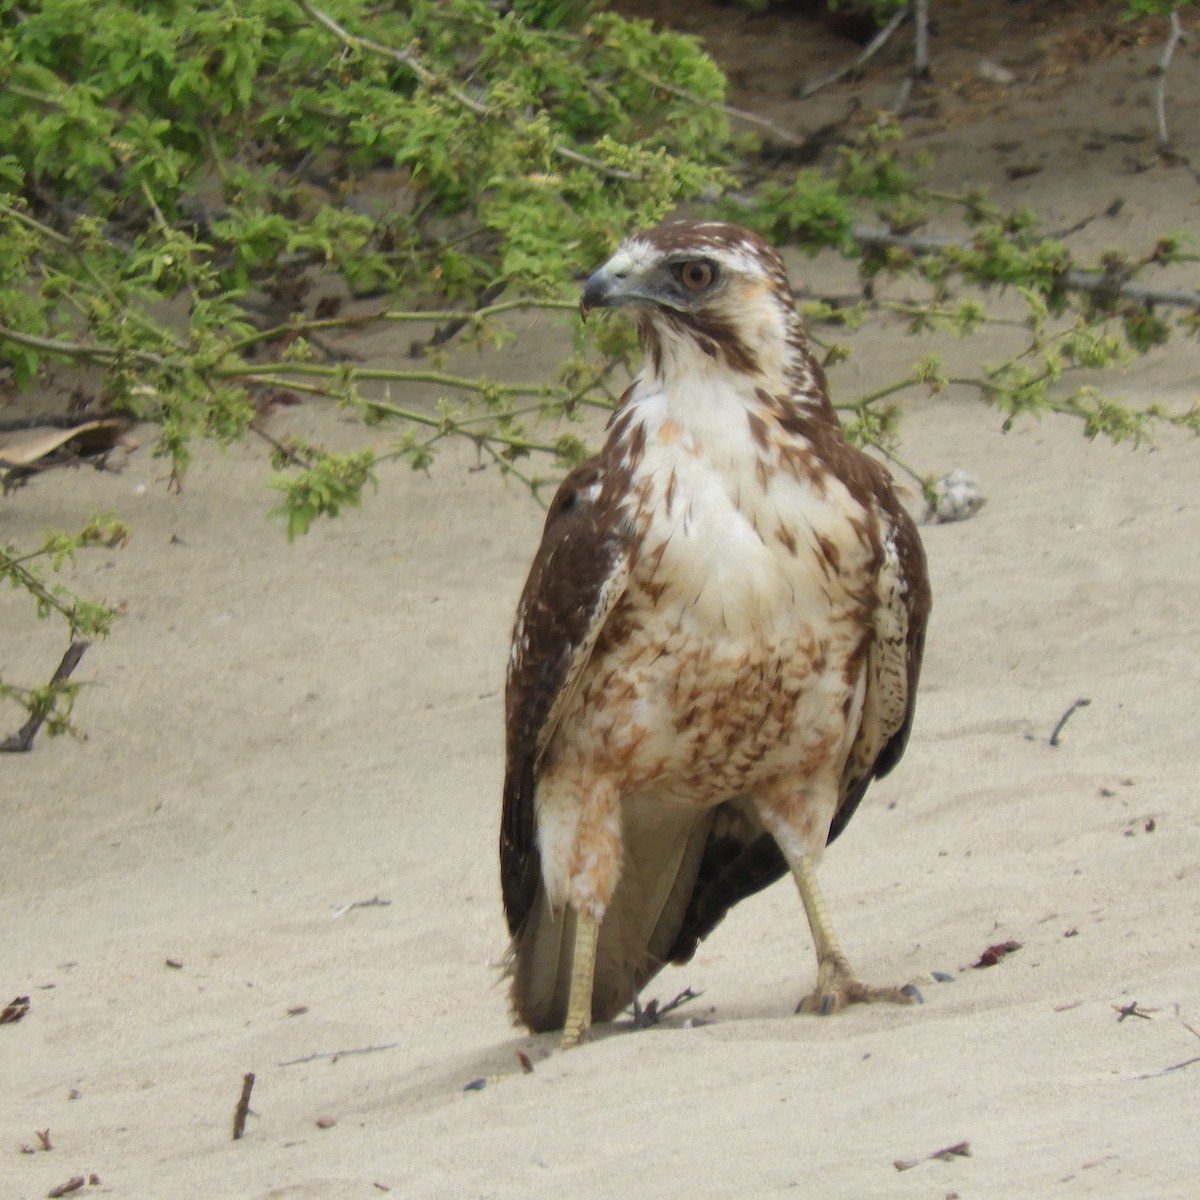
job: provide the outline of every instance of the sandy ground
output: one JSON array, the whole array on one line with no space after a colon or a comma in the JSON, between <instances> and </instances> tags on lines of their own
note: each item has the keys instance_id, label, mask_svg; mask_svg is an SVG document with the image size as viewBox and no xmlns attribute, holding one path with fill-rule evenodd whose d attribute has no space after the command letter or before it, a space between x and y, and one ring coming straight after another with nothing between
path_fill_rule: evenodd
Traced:
<instances>
[{"instance_id":1,"label":"sandy ground","mask_svg":"<svg viewBox=\"0 0 1200 1200\"><path fill-rule=\"evenodd\" d=\"M501 687L512 610L541 526L537 507L466 453L444 457L430 479L397 470L364 508L290 546L273 520L258 447L202 448L180 498L165 491L163 463L138 451L120 475L81 469L49 473L3 501L4 537L22 543L113 508L135 529L127 549L82 556L73 583L128 608L114 636L83 659L82 741L39 739L34 753L0 760L0 1003L28 994L29 1016L0 1030L0 1199L33 1200L78 1174L100 1179L81 1193L133 1197L610 1197L1194 1197L1200 1165L1200 817L1195 796L1200 508L1196 441L1164 434L1152 450L1088 444L1067 421L1025 422L1007 436L963 395L920 404L905 423L906 456L921 470L970 469L990 498L975 520L924 529L937 597L916 728L904 765L875 790L826 859L822 877L847 950L863 975L880 983L945 972L918 1010L859 1009L828 1020L791 1015L815 970L799 902L786 881L739 907L685 968L664 972L648 993L665 1001L687 986L704 995L647 1032L609 1031L570 1055L511 1030L496 967L505 946L495 855L502 762ZM930 140L946 179L977 179L1068 223L1125 196L1121 216L1080 236L1102 246L1199 224L1200 186L1182 169L1132 170L1150 143L1080 148L1096 130L1148 133L1150 44L1098 65L1076 88L1014 97ZM1186 405L1196 396L1200 359L1194 341L1124 380L1129 397ZM1 596L6 673L34 678L62 649ZM876 357L846 367L834 386L855 389L917 353L897 331L882 332ZM310 406L277 419L336 445L362 437L342 416ZM996 145L1016 139L1048 169L1009 183ZM230 1140L233 1109L246 1071L257 1075L245 1139ZM987 945L1012 939L1022 947L989 970L971 969ZM525 371L551 370L560 335L550 326ZM1176 103L1182 148L1200 162L1200 136ZM966 1140L971 1156L894 1166ZM1173 89L1194 96L1199 77L1193 48ZM1060 715L1083 697L1056 748L1047 741ZM47 1128L54 1149L22 1153ZM800 268L819 287L820 263Z\"/></svg>"}]
</instances>

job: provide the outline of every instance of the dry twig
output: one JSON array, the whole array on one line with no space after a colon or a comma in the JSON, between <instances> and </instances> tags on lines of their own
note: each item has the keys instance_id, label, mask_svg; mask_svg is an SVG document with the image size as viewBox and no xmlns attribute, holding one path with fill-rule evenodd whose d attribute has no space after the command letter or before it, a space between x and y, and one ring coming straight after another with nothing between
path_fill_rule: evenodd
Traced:
<instances>
[{"instance_id":1,"label":"dry twig","mask_svg":"<svg viewBox=\"0 0 1200 1200\"><path fill-rule=\"evenodd\" d=\"M700 997L703 993L697 992L688 987L676 995L672 1000L661 1006L656 998L651 999L643 1009L636 994L632 1006L633 1012L631 1028L635 1030L648 1028L658 1024L666 1015L685 1004Z\"/></svg>"},{"instance_id":2,"label":"dry twig","mask_svg":"<svg viewBox=\"0 0 1200 1200\"><path fill-rule=\"evenodd\" d=\"M1091 702L1090 698L1081 698L1073 702L1060 718L1049 738L1049 745L1056 748L1060 743L1059 739L1061 732L1072 715L1080 708L1088 706Z\"/></svg>"},{"instance_id":3,"label":"dry twig","mask_svg":"<svg viewBox=\"0 0 1200 1200\"><path fill-rule=\"evenodd\" d=\"M232 1140L239 1140L243 1137L247 1117L250 1111L249 1107L251 1094L255 1080L255 1075L252 1071L244 1074L242 1090L236 1106L233 1120L232 1135Z\"/></svg>"},{"instance_id":4,"label":"dry twig","mask_svg":"<svg viewBox=\"0 0 1200 1200\"><path fill-rule=\"evenodd\" d=\"M391 900L384 899L377 895L370 899L351 902L336 906L332 915L334 920L354 909L370 907L385 907L391 905Z\"/></svg>"},{"instance_id":5,"label":"dry twig","mask_svg":"<svg viewBox=\"0 0 1200 1200\"><path fill-rule=\"evenodd\" d=\"M926 1161L951 1161L957 1157L971 1157L971 1151L969 1142L964 1141L931 1153L915 1159L896 1159L893 1164L897 1171L906 1171Z\"/></svg>"},{"instance_id":6,"label":"dry twig","mask_svg":"<svg viewBox=\"0 0 1200 1200\"><path fill-rule=\"evenodd\" d=\"M329 1052L318 1052L298 1058L279 1061L276 1065L283 1067L307 1063L324 1059L328 1059L335 1062L342 1057L365 1054L383 1051L398 1047L400 1042Z\"/></svg>"},{"instance_id":7,"label":"dry twig","mask_svg":"<svg viewBox=\"0 0 1200 1200\"><path fill-rule=\"evenodd\" d=\"M905 7L898 10L888 22L854 60L831 74L804 88L800 94L800 99L806 99L817 92L843 79L865 65L886 43L903 22L910 14L910 9Z\"/></svg>"},{"instance_id":8,"label":"dry twig","mask_svg":"<svg viewBox=\"0 0 1200 1200\"><path fill-rule=\"evenodd\" d=\"M1143 1009L1136 1000L1127 1005L1114 1005L1113 1008L1119 1014L1116 1022L1121 1023L1126 1019L1132 1017L1137 1017L1141 1019L1151 1019L1151 1013L1158 1010L1151 1010Z\"/></svg>"},{"instance_id":9,"label":"dry twig","mask_svg":"<svg viewBox=\"0 0 1200 1200\"><path fill-rule=\"evenodd\" d=\"M75 1176L65 1183L56 1187L51 1189L47 1194L48 1200L57 1200L78 1190L84 1186L86 1181L84 1176Z\"/></svg>"}]
</instances>

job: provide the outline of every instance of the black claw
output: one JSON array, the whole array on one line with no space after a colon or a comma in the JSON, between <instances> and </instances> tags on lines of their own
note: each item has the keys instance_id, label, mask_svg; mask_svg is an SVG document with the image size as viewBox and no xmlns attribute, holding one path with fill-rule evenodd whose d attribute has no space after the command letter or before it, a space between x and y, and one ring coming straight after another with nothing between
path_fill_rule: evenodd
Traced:
<instances>
[{"instance_id":1,"label":"black claw","mask_svg":"<svg viewBox=\"0 0 1200 1200\"><path fill-rule=\"evenodd\" d=\"M952 975L942 971L932 971L932 978L937 982L942 983L954 982L956 978Z\"/></svg>"},{"instance_id":2,"label":"black claw","mask_svg":"<svg viewBox=\"0 0 1200 1200\"><path fill-rule=\"evenodd\" d=\"M923 1004L924 1000L921 992L915 985L910 983L905 985L900 989L902 994L909 996L918 1004Z\"/></svg>"},{"instance_id":3,"label":"black claw","mask_svg":"<svg viewBox=\"0 0 1200 1200\"><path fill-rule=\"evenodd\" d=\"M820 1016L828 1016L833 1013L836 1001L836 997L830 993L822 997L820 1012Z\"/></svg>"}]
</instances>

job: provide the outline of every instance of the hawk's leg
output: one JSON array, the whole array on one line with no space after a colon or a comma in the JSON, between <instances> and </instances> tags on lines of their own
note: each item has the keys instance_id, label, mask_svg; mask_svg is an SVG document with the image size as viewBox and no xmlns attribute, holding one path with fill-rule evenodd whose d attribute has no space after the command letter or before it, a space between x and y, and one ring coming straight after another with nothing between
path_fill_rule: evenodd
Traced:
<instances>
[{"instance_id":1,"label":"hawk's leg","mask_svg":"<svg viewBox=\"0 0 1200 1200\"><path fill-rule=\"evenodd\" d=\"M577 911L568 1003L560 1049L570 1049L590 1038L594 975L599 926L599 920L588 912Z\"/></svg>"},{"instance_id":2,"label":"hawk's leg","mask_svg":"<svg viewBox=\"0 0 1200 1200\"><path fill-rule=\"evenodd\" d=\"M805 909L813 936L818 960L817 986L812 994L802 999L796 1010L828 1015L854 1003L888 1002L908 1004L920 997L913 987L871 987L859 981L853 972L837 940L817 878L815 864L809 855L801 854L792 868Z\"/></svg>"}]
</instances>

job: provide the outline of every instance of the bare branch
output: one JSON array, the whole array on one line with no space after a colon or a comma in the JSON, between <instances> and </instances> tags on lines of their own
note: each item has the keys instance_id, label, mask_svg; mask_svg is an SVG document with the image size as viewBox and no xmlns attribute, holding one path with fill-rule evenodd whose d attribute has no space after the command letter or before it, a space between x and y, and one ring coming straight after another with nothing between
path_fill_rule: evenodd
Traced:
<instances>
[{"instance_id":1,"label":"bare branch","mask_svg":"<svg viewBox=\"0 0 1200 1200\"><path fill-rule=\"evenodd\" d=\"M928 0L915 0L913 9L914 17L914 51L913 70L917 78L927 78L930 70L929 45L929 19Z\"/></svg>"},{"instance_id":2,"label":"bare branch","mask_svg":"<svg viewBox=\"0 0 1200 1200\"><path fill-rule=\"evenodd\" d=\"M1172 10L1169 15L1170 29L1168 38L1156 66L1157 82L1155 90L1155 108L1158 132L1158 144L1160 149L1166 149L1170 143L1165 107L1167 76L1174 54L1184 35L1183 29L1177 10Z\"/></svg>"},{"instance_id":3,"label":"bare branch","mask_svg":"<svg viewBox=\"0 0 1200 1200\"><path fill-rule=\"evenodd\" d=\"M843 79L863 66L882 48L893 34L910 14L910 9L905 7L898 10L888 22L854 60L831 74L804 88L800 94L800 99L806 99L817 92Z\"/></svg>"},{"instance_id":4,"label":"bare branch","mask_svg":"<svg viewBox=\"0 0 1200 1200\"><path fill-rule=\"evenodd\" d=\"M342 1057L380 1052L392 1049L402 1044L397 1042L350 1049L339 1050L331 1052L318 1052L305 1056L293 1059L279 1061L277 1065L281 1067L307 1063L324 1059L328 1059L335 1062Z\"/></svg>"}]
</instances>

